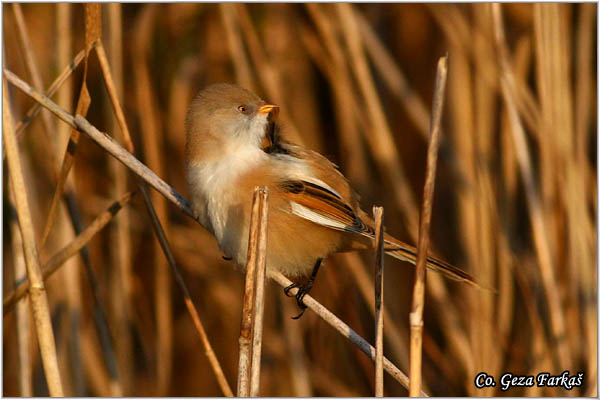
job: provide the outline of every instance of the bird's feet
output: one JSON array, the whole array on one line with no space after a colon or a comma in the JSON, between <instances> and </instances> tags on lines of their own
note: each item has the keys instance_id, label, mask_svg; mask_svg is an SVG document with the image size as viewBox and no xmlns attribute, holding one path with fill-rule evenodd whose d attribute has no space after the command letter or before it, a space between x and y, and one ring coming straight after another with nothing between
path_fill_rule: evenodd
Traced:
<instances>
[{"instance_id":1,"label":"bird's feet","mask_svg":"<svg viewBox=\"0 0 600 400\"><path fill-rule=\"evenodd\" d=\"M307 307L303 301L304 296L309 293L314 283L310 281L305 285L297 283L294 283L284 288L284 292L286 296L291 297L295 295L290 294L290 290L294 288L299 288L295 296L298 306L301 310L300 314L299 314L291 319L299 319L304 313Z\"/></svg>"}]
</instances>

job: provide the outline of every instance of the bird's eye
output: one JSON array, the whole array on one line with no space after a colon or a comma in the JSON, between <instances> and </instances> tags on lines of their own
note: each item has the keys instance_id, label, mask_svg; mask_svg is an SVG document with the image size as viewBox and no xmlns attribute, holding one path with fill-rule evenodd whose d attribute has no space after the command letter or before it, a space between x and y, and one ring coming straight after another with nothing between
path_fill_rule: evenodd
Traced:
<instances>
[{"instance_id":1,"label":"bird's eye","mask_svg":"<svg viewBox=\"0 0 600 400\"><path fill-rule=\"evenodd\" d=\"M238 111L243 112L241 113L246 113L247 111L247 107L243 105L241 105L237 107Z\"/></svg>"}]
</instances>

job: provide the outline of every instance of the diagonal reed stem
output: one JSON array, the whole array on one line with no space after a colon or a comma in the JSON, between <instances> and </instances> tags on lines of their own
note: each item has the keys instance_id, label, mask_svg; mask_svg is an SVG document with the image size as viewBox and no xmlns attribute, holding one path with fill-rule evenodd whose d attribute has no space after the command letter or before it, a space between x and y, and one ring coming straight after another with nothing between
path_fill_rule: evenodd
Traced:
<instances>
[{"instance_id":1,"label":"diagonal reed stem","mask_svg":"<svg viewBox=\"0 0 600 400\"><path fill-rule=\"evenodd\" d=\"M129 192L113 203L103 212L95 218L91 224L68 244L60 250L45 263L41 269L44 281L51 275L71 257L75 255L115 216L130 200L135 192ZM8 293L3 299L3 311L5 315L11 310L15 303L26 294L30 284L30 280L24 280L18 284L14 291Z\"/></svg>"},{"instance_id":2,"label":"diagonal reed stem","mask_svg":"<svg viewBox=\"0 0 600 400\"><path fill-rule=\"evenodd\" d=\"M167 260L172 269L176 281L182 291L187 309L199 334L207 356L222 391L227 397L234 397L232 392L212 347L195 306L182 276L178 268L161 224L153 206L145 183L141 182L139 186L155 233Z\"/></svg>"}]
</instances>

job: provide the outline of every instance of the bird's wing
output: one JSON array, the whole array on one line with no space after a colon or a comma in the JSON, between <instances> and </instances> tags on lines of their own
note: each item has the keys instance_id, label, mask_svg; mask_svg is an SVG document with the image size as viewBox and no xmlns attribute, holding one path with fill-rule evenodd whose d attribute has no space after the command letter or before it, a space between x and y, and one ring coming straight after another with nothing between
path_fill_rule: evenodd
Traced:
<instances>
[{"instance_id":1,"label":"bird's wing","mask_svg":"<svg viewBox=\"0 0 600 400\"><path fill-rule=\"evenodd\" d=\"M344 199L337 193L316 183L305 181L307 180L286 180L279 185L285 197L290 201L290 212L295 215L321 225L334 229L342 231L351 232L370 237L373 237L373 229L362 221Z\"/></svg>"},{"instance_id":2,"label":"bird's wing","mask_svg":"<svg viewBox=\"0 0 600 400\"><path fill-rule=\"evenodd\" d=\"M361 210L356 212L336 193L315 183L302 180L290 180L282 183L279 187L290 202L290 208L292 213L300 217L326 227L337 230L354 233L372 239L375 235L372 219ZM468 273L436 257L428 256L426 264L428 268L442 273L449 278L458 281L462 281L480 289L494 290L481 285ZM386 233L384 237L385 245L385 252L393 257L416 264L416 257L417 253L414 247L396 239Z\"/></svg>"}]
</instances>

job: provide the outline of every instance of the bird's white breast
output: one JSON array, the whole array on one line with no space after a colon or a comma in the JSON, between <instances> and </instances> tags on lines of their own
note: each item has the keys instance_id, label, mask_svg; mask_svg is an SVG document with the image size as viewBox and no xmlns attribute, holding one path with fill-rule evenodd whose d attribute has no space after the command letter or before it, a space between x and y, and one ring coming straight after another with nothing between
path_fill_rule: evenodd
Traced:
<instances>
[{"instance_id":1,"label":"bird's white breast","mask_svg":"<svg viewBox=\"0 0 600 400\"><path fill-rule=\"evenodd\" d=\"M204 227L213 232L222 248L226 250L226 235L225 228L229 211L239 197L238 192L238 180L242 174L260 166L266 159L266 154L258 148L251 146L242 146L237 149L223 149L223 157L213 160L192 162L188 167L188 182L193 209L198 215Z\"/></svg>"}]
</instances>

